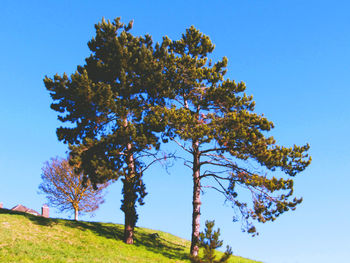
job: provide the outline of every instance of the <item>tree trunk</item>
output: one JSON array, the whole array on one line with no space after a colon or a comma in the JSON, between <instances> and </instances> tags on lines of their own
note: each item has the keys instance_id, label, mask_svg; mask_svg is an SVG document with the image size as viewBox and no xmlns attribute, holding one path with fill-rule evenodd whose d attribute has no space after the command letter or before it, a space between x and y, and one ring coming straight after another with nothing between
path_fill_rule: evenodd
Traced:
<instances>
[{"instance_id":1,"label":"tree trunk","mask_svg":"<svg viewBox=\"0 0 350 263\"><path fill-rule=\"evenodd\" d=\"M133 185L132 181L129 181L133 178L125 178L124 183L123 189L124 191L123 210L125 215L124 230L124 242L127 244L132 244L134 243L134 239L135 215L136 211L135 207L135 203L133 190Z\"/></svg>"},{"instance_id":2,"label":"tree trunk","mask_svg":"<svg viewBox=\"0 0 350 263\"><path fill-rule=\"evenodd\" d=\"M200 156L198 144L198 141L194 141L196 142L193 142L193 203L192 226L192 232L191 245L190 254L193 256L197 256L198 254L199 247L198 247L200 224L200 208L201 204L200 199L200 192L201 188L200 181Z\"/></svg>"},{"instance_id":3,"label":"tree trunk","mask_svg":"<svg viewBox=\"0 0 350 263\"><path fill-rule=\"evenodd\" d=\"M136 222L136 211L135 204L137 196L134 192L134 182L136 174L135 171L135 162L134 157L132 151L132 143L128 141L127 146L127 151L126 149L127 158L126 163L127 161L128 170L123 181L123 199L121 208L124 213L124 242L127 244L134 244L134 229ZM126 129L128 125L127 118L125 116L123 125Z\"/></svg>"},{"instance_id":4,"label":"tree trunk","mask_svg":"<svg viewBox=\"0 0 350 263\"><path fill-rule=\"evenodd\" d=\"M136 174L135 173L135 164L134 157L131 151L132 149L132 144L127 142L127 158L128 172L124 181L124 211L125 215L124 234L124 242L127 244L134 244L134 229L136 221L136 210L135 205L136 199L136 195L134 192L134 182Z\"/></svg>"},{"instance_id":5,"label":"tree trunk","mask_svg":"<svg viewBox=\"0 0 350 263\"><path fill-rule=\"evenodd\" d=\"M132 214L131 214L127 212L125 214L124 232L124 242L127 244L133 244L134 242L134 220Z\"/></svg>"},{"instance_id":6,"label":"tree trunk","mask_svg":"<svg viewBox=\"0 0 350 263\"><path fill-rule=\"evenodd\" d=\"M77 221L78 221L78 214L79 212L77 208L74 208L75 213L75 217L74 220Z\"/></svg>"}]
</instances>

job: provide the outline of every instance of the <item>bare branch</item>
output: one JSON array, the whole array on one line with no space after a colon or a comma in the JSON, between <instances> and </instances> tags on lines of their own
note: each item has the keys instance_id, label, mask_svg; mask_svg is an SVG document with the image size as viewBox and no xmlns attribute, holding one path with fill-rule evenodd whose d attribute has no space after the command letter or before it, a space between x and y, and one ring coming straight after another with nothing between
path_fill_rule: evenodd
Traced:
<instances>
[{"instance_id":1,"label":"bare branch","mask_svg":"<svg viewBox=\"0 0 350 263\"><path fill-rule=\"evenodd\" d=\"M82 185L83 179L83 174L76 174L74 171L74 167L70 166L68 160L56 158L45 164L42 170L42 182L39 186L39 190L46 195L50 205L57 207L61 211L77 209L80 214L84 212L92 212L98 208L101 203L103 203L103 191L108 185L108 183L102 184L96 191L89 180L85 187Z\"/></svg>"},{"instance_id":2,"label":"bare branch","mask_svg":"<svg viewBox=\"0 0 350 263\"><path fill-rule=\"evenodd\" d=\"M189 153L191 153L193 152L189 149L188 149L174 138L169 138L173 141L184 150Z\"/></svg>"},{"instance_id":3,"label":"bare branch","mask_svg":"<svg viewBox=\"0 0 350 263\"><path fill-rule=\"evenodd\" d=\"M216 175L218 174L210 173L205 173L207 174L202 174L204 175L200 176L200 179L208 177L214 177L218 179L225 180L230 180L230 178L228 177L224 177Z\"/></svg>"},{"instance_id":4,"label":"bare branch","mask_svg":"<svg viewBox=\"0 0 350 263\"><path fill-rule=\"evenodd\" d=\"M220 147L218 148L213 148L205 150L200 151L201 154L204 154L209 152L218 151L224 151L228 149L227 147Z\"/></svg>"}]
</instances>

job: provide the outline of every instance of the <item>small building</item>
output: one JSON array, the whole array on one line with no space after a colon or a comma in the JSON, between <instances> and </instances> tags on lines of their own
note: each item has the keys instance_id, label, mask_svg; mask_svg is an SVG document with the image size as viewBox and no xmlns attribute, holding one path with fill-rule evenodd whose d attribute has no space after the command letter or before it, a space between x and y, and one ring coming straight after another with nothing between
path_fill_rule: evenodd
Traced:
<instances>
[{"instance_id":1,"label":"small building","mask_svg":"<svg viewBox=\"0 0 350 263\"><path fill-rule=\"evenodd\" d=\"M20 204L18 205L17 205L10 210L14 211L23 212L31 214L37 216L41 216L41 214L40 214L36 211L32 209L26 207Z\"/></svg>"},{"instance_id":2,"label":"small building","mask_svg":"<svg viewBox=\"0 0 350 263\"><path fill-rule=\"evenodd\" d=\"M20 204L10 209L12 211L23 212L31 214L37 216L42 216L48 218L49 218L49 208L46 204L44 205L43 206L41 210L41 214L34 210L26 207ZM0 208L2 208L2 202Z\"/></svg>"}]
</instances>

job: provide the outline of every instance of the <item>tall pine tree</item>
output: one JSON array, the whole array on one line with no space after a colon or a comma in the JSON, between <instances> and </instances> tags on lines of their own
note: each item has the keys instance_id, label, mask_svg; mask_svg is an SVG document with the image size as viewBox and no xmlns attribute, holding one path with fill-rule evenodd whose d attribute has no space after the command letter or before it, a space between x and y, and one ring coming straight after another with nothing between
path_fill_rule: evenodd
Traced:
<instances>
[{"instance_id":1,"label":"tall pine tree","mask_svg":"<svg viewBox=\"0 0 350 263\"><path fill-rule=\"evenodd\" d=\"M121 210L125 213L125 224L124 241L129 244L133 243L134 228L138 217L136 210L137 201L141 206L146 193L142 177L143 172L151 163L143 163L144 157L154 156L160 145L156 133L161 131L162 127L155 119L150 107L162 104L162 72L163 66L160 58L165 52L164 48L158 45L154 48L150 35L135 37L130 32L133 22L125 26L118 18L111 22L103 20L95 25L96 35L88 44L92 54L85 60L86 64L77 67L77 71L69 77L65 74L61 76L56 74L53 78L46 77L43 81L53 100L51 108L59 113L58 119L64 123L68 122L67 126L58 128L57 133L59 140L70 144L72 162L81 164L80 170L86 175L85 180L90 180L95 186L110 180L122 177L123 185L123 197Z\"/></svg>"},{"instance_id":2,"label":"tall pine tree","mask_svg":"<svg viewBox=\"0 0 350 263\"><path fill-rule=\"evenodd\" d=\"M191 256L197 256L200 224L201 193L203 189L202 180L206 178L209 184L205 186L219 191L225 196L226 200L232 202L232 206L241 213L245 228L250 233L255 233L255 228L250 219L256 219L261 222L271 221L284 212L294 208L302 200L295 198L291 200L293 192L293 179L277 178L271 175L269 171L279 170L292 177L306 168L311 161L307 154L308 146L294 146L289 148L277 145L273 137L266 137L265 134L273 128L273 124L261 115L254 113L254 102L252 96L247 96L244 92L246 87L243 82L237 83L232 80L224 78L228 61L225 57L220 61L213 63L208 59L208 55L214 50L214 46L208 36L204 35L192 26L183 34L181 39L170 43L168 47L169 57L165 72L172 93L168 95L170 107L159 108L157 114L168 123L166 136L176 143L192 157L184 163L192 170L193 186L193 201L191 252ZM252 202L242 200L246 195L240 195L239 186L251 193ZM252 166L247 165L248 161L255 164Z\"/></svg>"}]
</instances>

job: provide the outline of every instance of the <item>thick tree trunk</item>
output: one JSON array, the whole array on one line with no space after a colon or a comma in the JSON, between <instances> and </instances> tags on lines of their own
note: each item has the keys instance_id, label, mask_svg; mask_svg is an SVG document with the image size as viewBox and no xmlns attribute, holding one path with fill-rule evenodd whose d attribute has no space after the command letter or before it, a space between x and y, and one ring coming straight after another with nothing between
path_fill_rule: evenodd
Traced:
<instances>
[{"instance_id":1,"label":"thick tree trunk","mask_svg":"<svg viewBox=\"0 0 350 263\"><path fill-rule=\"evenodd\" d=\"M135 179L136 174L135 173L135 164L134 157L131 151L132 149L132 144L128 142L127 146L127 150L128 154L127 158L128 172L124 181L124 205L125 209L124 211L125 215L124 236L124 242L127 244L134 244L134 229L136 221L136 212L135 205L136 197L134 191L133 182Z\"/></svg>"},{"instance_id":2,"label":"thick tree trunk","mask_svg":"<svg viewBox=\"0 0 350 263\"><path fill-rule=\"evenodd\" d=\"M136 175L135 170L135 162L134 157L132 151L132 143L128 141L127 146L127 151L126 149L127 158L126 163L127 161L128 170L123 181L123 203L121 208L124 213L125 220L124 221L124 242L127 244L134 244L134 229L136 222L136 207L135 209L136 196L134 192L134 184L133 184ZM128 125L128 121L125 117L123 125L126 128Z\"/></svg>"},{"instance_id":3,"label":"thick tree trunk","mask_svg":"<svg viewBox=\"0 0 350 263\"><path fill-rule=\"evenodd\" d=\"M133 217L133 214L128 211L125 211L124 231L124 242L127 244L133 244L134 242L134 233L135 221ZM130 205L130 202L128 202L128 199L125 195L124 199L124 203L125 201L127 206ZM124 187L126 188L130 187L130 184L128 183L124 183ZM128 192L130 192L131 189L124 189Z\"/></svg>"},{"instance_id":4,"label":"thick tree trunk","mask_svg":"<svg viewBox=\"0 0 350 263\"><path fill-rule=\"evenodd\" d=\"M78 214L79 212L77 208L73 209L75 210L75 221L78 221Z\"/></svg>"},{"instance_id":5,"label":"thick tree trunk","mask_svg":"<svg viewBox=\"0 0 350 263\"><path fill-rule=\"evenodd\" d=\"M125 217L125 223L124 238L124 242L127 244L133 244L134 242L134 228L131 223L127 222L127 217Z\"/></svg>"},{"instance_id":6,"label":"thick tree trunk","mask_svg":"<svg viewBox=\"0 0 350 263\"><path fill-rule=\"evenodd\" d=\"M198 246L200 226L200 208L201 204L200 199L200 192L201 188L200 181L200 156L198 144L198 141L194 141L196 142L193 142L193 203L192 226L192 230L191 245L190 254L193 256L197 256L198 254L199 247Z\"/></svg>"},{"instance_id":7,"label":"thick tree trunk","mask_svg":"<svg viewBox=\"0 0 350 263\"><path fill-rule=\"evenodd\" d=\"M124 182L124 209L125 218L124 225L124 242L127 244L133 244L134 242L134 237L135 217L135 201L133 201L133 192L132 194L133 188L133 184L129 181L127 181L131 178L126 178Z\"/></svg>"}]
</instances>

